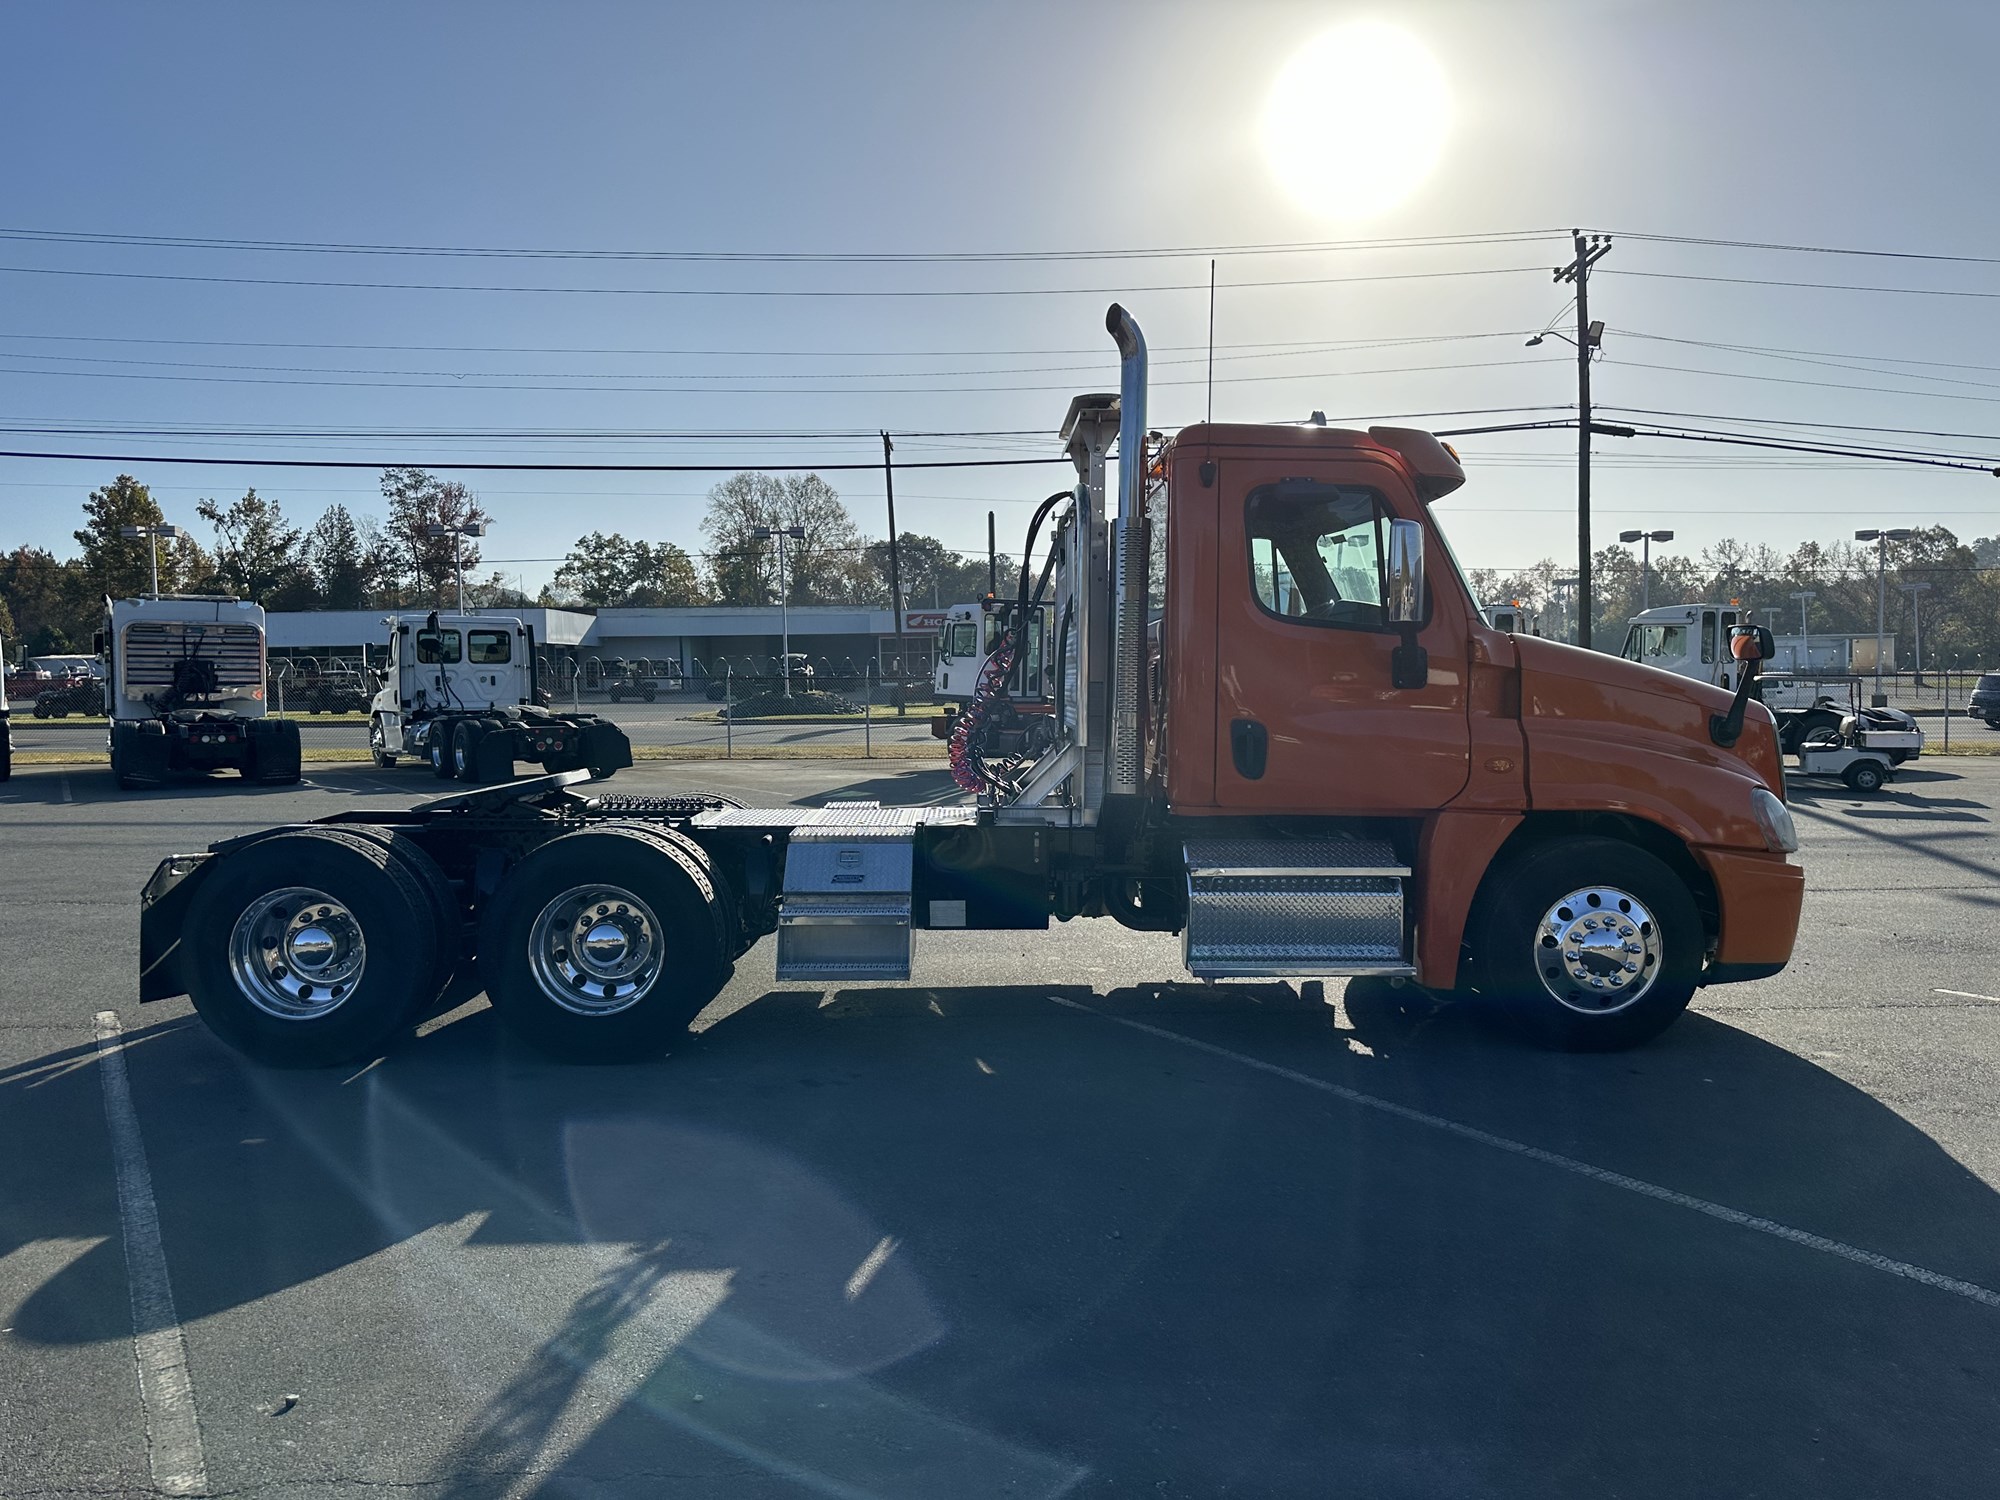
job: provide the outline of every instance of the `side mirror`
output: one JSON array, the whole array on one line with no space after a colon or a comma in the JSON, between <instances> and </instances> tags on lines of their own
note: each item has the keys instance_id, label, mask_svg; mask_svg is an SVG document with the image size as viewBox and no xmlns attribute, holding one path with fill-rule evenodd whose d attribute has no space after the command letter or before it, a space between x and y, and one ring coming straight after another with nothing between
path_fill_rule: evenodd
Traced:
<instances>
[{"instance_id":1,"label":"side mirror","mask_svg":"<svg viewBox=\"0 0 2000 1500\"><path fill-rule=\"evenodd\" d=\"M1412 520L1394 519L1389 522L1385 581L1384 609L1387 622L1401 626L1415 626L1422 618L1425 588L1424 538L1421 523Z\"/></svg>"},{"instance_id":2,"label":"side mirror","mask_svg":"<svg viewBox=\"0 0 2000 1500\"><path fill-rule=\"evenodd\" d=\"M1392 687L1401 690L1419 689L1428 684L1428 653L1416 642L1417 630L1423 614L1425 594L1424 541L1421 523L1412 520L1392 519L1389 523L1388 547L1384 571L1384 615L1387 622L1397 628L1402 641L1391 653Z\"/></svg>"},{"instance_id":3,"label":"side mirror","mask_svg":"<svg viewBox=\"0 0 2000 1500\"><path fill-rule=\"evenodd\" d=\"M1731 654L1736 661L1747 664L1770 660L1775 654L1775 643L1771 632L1765 627L1740 625L1733 628L1731 634Z\"/></svg>"}]
</instances>

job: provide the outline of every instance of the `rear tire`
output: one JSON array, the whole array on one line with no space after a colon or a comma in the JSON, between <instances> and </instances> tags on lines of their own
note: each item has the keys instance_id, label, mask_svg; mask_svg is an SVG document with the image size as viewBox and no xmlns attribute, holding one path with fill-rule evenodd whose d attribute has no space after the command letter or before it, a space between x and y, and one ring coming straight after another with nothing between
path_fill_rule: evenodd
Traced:
<instances>
[{"instance_id":1,"label":"rear tire","mask_svg":"<svg viewBox=\"0 0 2000 1500\"><path fill-rule=\"evenodd\" d=\"M379 1053L426 1000L436 960L437 933L429 902L420 884L383 842L342 830L305 826L222 856L192 898L185 927L183 969L194 1006L210 1029L230 1047L266 1067L319 1067L350 1063Z\"/></svg>"},{"instance_id":2,"label":"rear tire","mask_svg":"<svg viewBox=\"0 0 2000 1500\"><path fill-rule=\"evenodd\" d=\"M700 847L665 830L631 825L606 825L560 837L532 852L507 876L481 922L478 956L490 999L508 1028L542 1052L572 1062L625 1062L651 1059L672 1045L727 980L731 968L722 891Z\"/></svg>"},{"instance_id":3,"label":"rear tire","mask_svg":"<svg viewBox=\"0 0 2000 1500\"><path fill-rule=\"evenodd\" d=\"M1859 761L1849 766L1842 775L1842 779L1849 788L1857 793L1868 794L1879 790L1886 779L1881 768L1871 762Z\"/></svg>"},{"instance_id":4,"label":"rear tire","mask_svg":"<svg viewBox=\"0 0 2000 1500\"><path fill-rule=\"evenodd\" d=\"M485 726L474 720L461 720L454 725L450 744L452 774L455 779L468 784L479 784L479 757L480 745L487 732Z\"/></svg>"},{"instance_id":5,"label":"rear tire","mask_svg":"<svg viewBox=\"0 0 2000 1500\"><path fill-rule=\"evenodd\" d=\"M1640 1045L1659 1034L1686 1009L1699 980L1707 944L1697 908L1683 880L1657 857L1619 840L1578 836L1534 847L1496 867L1487 879L1469 925L1475 987L1538 1044L1570 1051L1613 1051Z\"/></svg>"},{"instance_id":6,"label":"rear tire","mask_svg":"<svg viewBox=\"0 0 2000 1500\"><path fill-rule=\"evenodd\" d=\"M456 720L438 720L431 723L427 739L428 755L433 775L439 780L451 780L454 775L451 739L456 726Z\"/></svg>"},{"instance_id":7,"label":"rear tire","mask_svg":"<svg viewBox=\"0 0 2000 1500\"><path fill-rule=\"evenodd\" d=\"M413 838L376 825L353 824L339 830L382 845L421 888L433 925L435 950L428 990L410 1019L418 1019L430 1012L453 978L464 951L464 918L455 890L431 855Z\"/></svg>"}]
</instances>

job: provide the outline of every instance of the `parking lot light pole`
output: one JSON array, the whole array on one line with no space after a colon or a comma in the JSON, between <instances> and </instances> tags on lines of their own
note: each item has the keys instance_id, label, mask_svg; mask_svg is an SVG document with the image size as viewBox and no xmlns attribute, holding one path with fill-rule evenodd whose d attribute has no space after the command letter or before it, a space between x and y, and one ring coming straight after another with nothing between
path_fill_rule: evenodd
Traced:
<instances>
[{"instance_id":1,"label":"parking lot light pole","mask_svg":"<svg viewBox=\"0 0 2000 1500\"><path fill-rule=\"evenodd\" d=\"M1810 590L1793 591L1790 597L1798 601L1801 609L1801 646L1795 656L1794 670L1802 675L1810 668L1810 647L1808 605L1816 596L1816 591Z\"/></svg>"},{"instance_id":2,"label":"parking lot light pole","mask_svg":"<svg viewBox=\"0 0 2000 1500\"><path fill-rule=\"evenodd\" d=\"M1932 586L1927 580L1902 584L1902 588L1910 597L1910 609L1913 632L1913 664L1916 688L1921 689L1921 647L1920 594Z\"/></svg>"},{"instance_id":3,"label":"parking lot light pole","mask_svg":"<svg viewBox=\"0 0 2000 1500\"><path fill-rule=\"evenodd\" d=\"M789 639L789 581L787 569L786 539L803 540L805 536L804 528L797 526L775 528L758 525L751 534L760 541L776 539L778 543L779 563L779 585L781 616L781 652L780 671L783 697L792 697Z\"/></svg>"},{"instance_id":4,"label":"parking lot light pole","mask_svg":"<svg viewBox=\"0 0 2000 1500\"><path fill-rule=\"evenodd\" d=\"M1675 533L1671 530L1657 530L1651 531L1629 530L1620 533L1620 541L1628 544L1635 541L1642 542L1642 612L1650 608L1650 545L1655 541L1663 543L1673 540Z\"/></svg>"},{"instance_id":5,"label":"parking lot light pole","mask_svg":"<svg viewBox=\"0 0 2000 1500\"><path fill-rule=\"evenodd\" d=\"M484 522L468 522L456 527L434 522L426 525L425 534L433 539L451 536L454 541L454 569L456 581L458 612L463 615L466 611L462 565L462 540L466 537L484 537L486 530Z\"/></svg>"},{"instance_id":6,"label":"parking lot light pole","mask_svg":"<svg viewBox=\"0 0 2000 1500\"><path fill-rule=\"evenodd\" d=\"M155 523L120 526L120 536L126 539L150 538L151 566L151 595L156 598L160 595L158 555L158 543L159 539L177 540L184 534L181 528L171 525Z\"/></svg>"},{"instance_id":7,"label":"parking lot light pole","mask_svg":"<svg viewBox=\"0 0 2000 1500\"><path fill-rule=\"evenodd\" d=\"M1882 688L1882 660L1884 652L1886 620L1886 547L1889 541L1905 541L1915 534L1910 528L1856 530L1854 540L1876 542L1878 547L1878 618L1873 689L1870 703L1875 707L1887 707L1888 699Z\"/></svg>"}]
</instances>

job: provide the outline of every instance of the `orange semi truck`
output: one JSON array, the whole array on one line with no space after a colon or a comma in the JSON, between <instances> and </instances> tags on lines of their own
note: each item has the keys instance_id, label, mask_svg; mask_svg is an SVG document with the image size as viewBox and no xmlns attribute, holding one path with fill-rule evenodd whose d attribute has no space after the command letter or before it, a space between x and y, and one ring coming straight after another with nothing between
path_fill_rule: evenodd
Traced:
<instances>
[{"instance_id":1,"label":"orange semi truck","mask_svg":"<svg viewBox=\"0 0 2000 1500\"><path fill-rule=\"evenodd\" d=\"M142 895L142 999L188 994L211 1028L249 1056L271 1064L328 1064L372 1054L430 1010L451 974L473 962L503 1022L554 1055L605 1060L656 1054L713 997L749 946L775 933L779 979L834 983L908 978L913 929L1034 929L1086 915L1179 936L1195 978L1375 976L1504 1010L1546 1043L1585 1050L1634 1046L1671 1024L1699 987L1771 976L1791 955L1804 892L1773 722L1761 703L1642 665L1492 628L1482 617L1429 507L1465 481L1451 449L1419 430L1202 424L1163 441L1146 430L1146 345L1134 320L1114 305L1106 323L1123 356L1120 393L1076 397L1061 433L1078 480L1037 509L1022 556L1051 528L1038 577L1023 566L1013 618L1053 620L1054 743L994 760L976 735L953 741L954 775L976 795L962 806L741 809L716 798L604 796L577 771L480 789L405 810L358 811L238 837L162 862ZM1120 484L1106 484L1115 440Z\"/></svg>"}]
</instances>

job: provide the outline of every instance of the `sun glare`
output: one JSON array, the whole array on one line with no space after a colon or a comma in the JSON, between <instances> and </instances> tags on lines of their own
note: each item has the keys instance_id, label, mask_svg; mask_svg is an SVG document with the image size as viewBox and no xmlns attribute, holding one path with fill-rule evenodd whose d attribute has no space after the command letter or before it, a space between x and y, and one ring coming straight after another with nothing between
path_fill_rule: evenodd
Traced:
<instances>
[{"instance_id":1,"label":"sun glare","mask_svg":"<svg viewBox=\"0 0 2000 1500\"><path fill-rule=\"evenodd\" d=\"M1378 22L1354 22L1324 33L1302 47L1286 64L1273 84L1263 119L1263 146L1274 174L1299 205L1328 219L1366 219L1398 205L1426 179L1438 160L1450 125L1451 97L1446 76L1425 46L1403 29Z\"/></svg>"}]
</instances>

